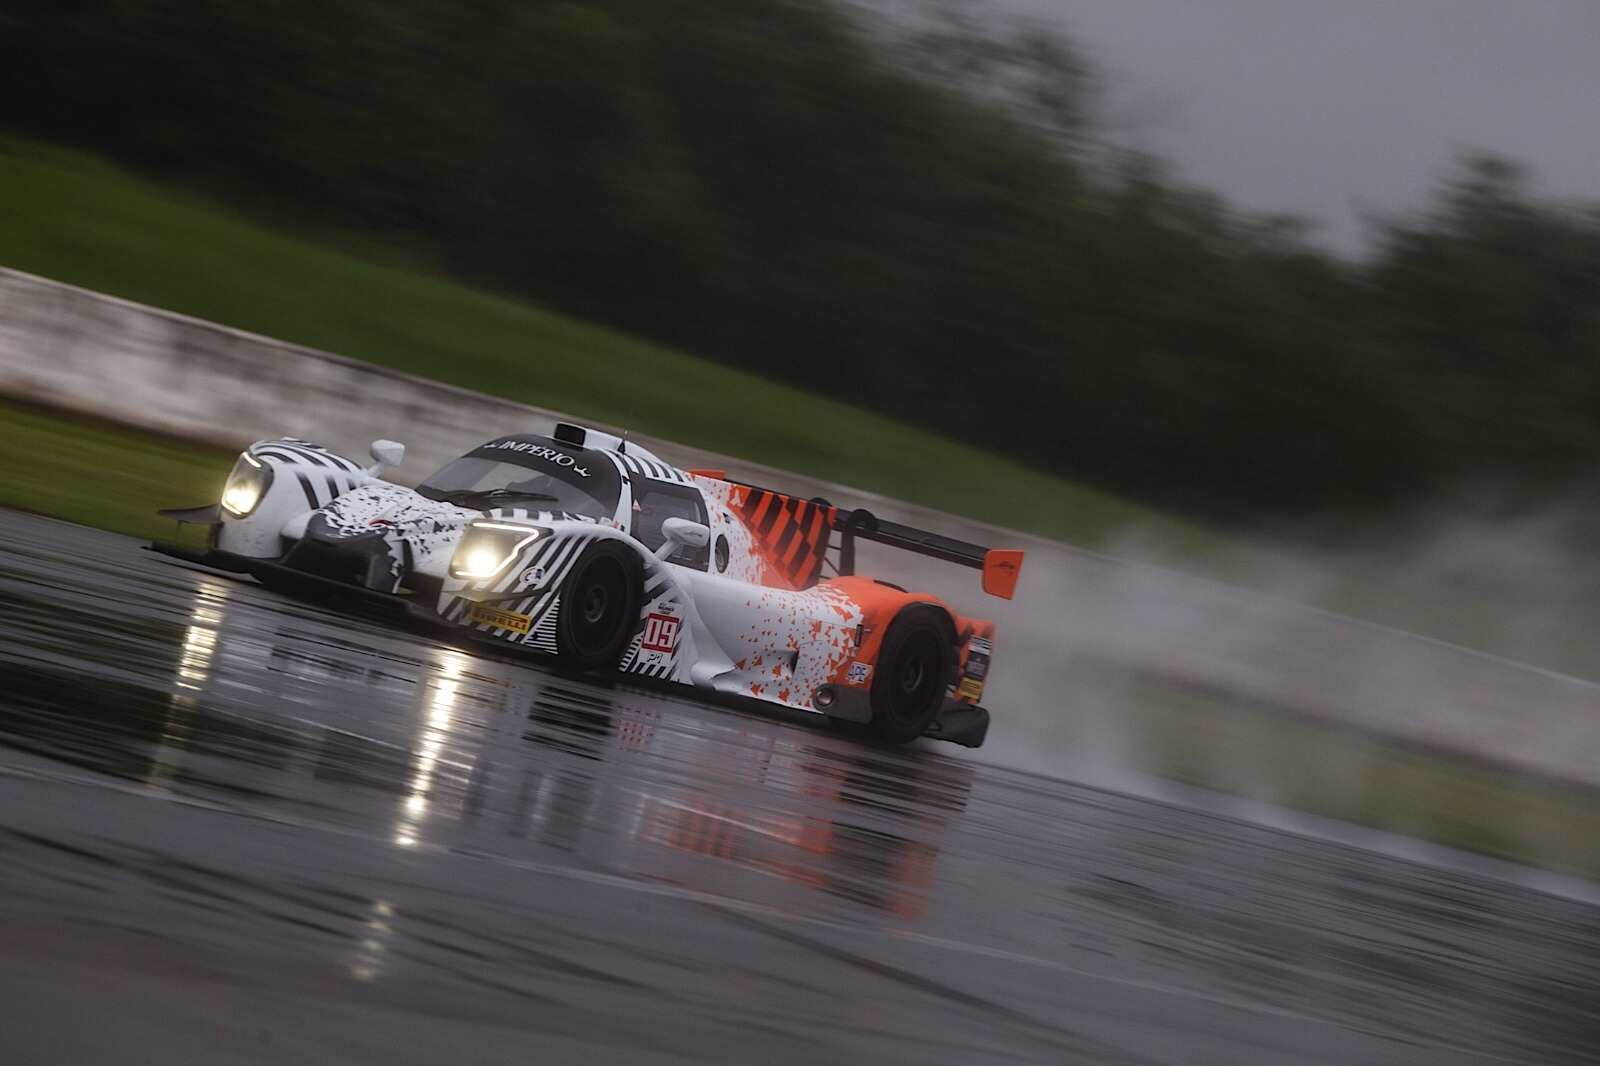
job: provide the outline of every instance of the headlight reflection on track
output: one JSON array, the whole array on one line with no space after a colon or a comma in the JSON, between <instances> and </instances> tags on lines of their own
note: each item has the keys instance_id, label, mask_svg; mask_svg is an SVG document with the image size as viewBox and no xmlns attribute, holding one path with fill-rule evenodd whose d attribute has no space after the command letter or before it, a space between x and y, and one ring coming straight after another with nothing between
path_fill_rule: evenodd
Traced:
<instances>
[{"instance_id":1,"label":"headlight reflection on track","mask_svg":"<svg viewBox=\"0 0 1600 1066\"><path fill-rule=\"evenodd\" d=\"M168 709L162 720L158 740L151 757L151 766L146 778L146 785L160 787L175 774L189 735L190 721L197 709L196 694L203 691L211 675L213 662L219 646L219 632L223 622L230 589L224 583L203 579L197 591L174 671L175 691L168 696Z\"/></svg>"},{"instance_id":2,"label":"headlight reflection on track","mask_svg":"<svg viewBox=\"0 0 1600 1066\"><path fill-rule=\"evenodd\" d=\"M388 946L387 942L393 933L392 919L394 915L393 906L384 900L378 899L372 902L370 915L363 923L363 935L358 942L354 960L349 968L350 975L360 981L373 981L382 975Z\"/></svg>"},{"instance_id":3,"label":"headlight reflection on track","mask_svg":"<svg viewBox=\"0 0 1600 1066\"><path fill-rule=\"evenodd\" d=\"M414 847L418 842L420 825L426 815L438 761L452 726L455 706L468 657L447 648L436 651L442 676L432 687L420 733L407 798L402 802L393 838L395 844L402 847Z\"/></svg>"},{"instance_id":4,"label":"headlight reflection on track","mask_svg":"<svg viewBox=\"0 0 1600 1066\"><path fill-rule=\"evenodd\" d=\"M200 597L191 610L190 624L186 627L176 673L178 687L199 691L208 679L212 661L215 655L228 590L222 584L207 581L201 588Z\"/></svg>"}]
</instances>

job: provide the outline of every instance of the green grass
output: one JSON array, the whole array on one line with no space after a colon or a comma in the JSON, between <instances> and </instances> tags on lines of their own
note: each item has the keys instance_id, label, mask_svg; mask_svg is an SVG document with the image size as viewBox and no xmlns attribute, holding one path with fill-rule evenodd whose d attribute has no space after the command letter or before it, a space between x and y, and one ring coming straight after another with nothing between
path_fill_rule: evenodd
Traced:
<instances>
[{"instance_id":1,"label":"green grass","mask_svg":"<svg viewBox=\"0 0 1600 1066\"><path fill-rule=\"evenodd\" d=\"M0 141L0 264L445 381L865 489L1122 556L1158 562L1271 592L1288 587L1304 602L1593 677L1600 619L1567 612L1540 615L1390 572L1375 572L1271 543L1221 533L860 409L846 381L833 398L819 396L426 274L414 250L386 251L345 234L288 235L194 196L143 180L94 157L28 142Z\"/></svg>"},{"instance_id":2,"label":"green grass","mask_svg":"<svg viewBox=\"0 0 1600 1066\"><path fill-rule=\"evenodd\" d=\"M0 264L452 383L955 512L991 517L1074 542L1096 544L1132 522L1149 521L1180 528L1142 507L852 407L848 382L832 400L402 267L376 264L253 224L199 200L175 194L90 157L26 144L0 142L0 202L23 208L0 212ZM1180 531L1203 541L1211 536L1199 528Z\"/></svg>"},{"instance_id":3,"label":"green grass","mask_svg":"<svg viewBox=\"0 0 1600 1066\"><path fill-rule=\"evenodd\" d=\"M155 507L202 505L216 500L234 457L232 453L92 421L70 418L42 409L0 402L0 506L32 511L143 538L172 537L175 523L156 516Z\"/></svg>"}]
</instances>

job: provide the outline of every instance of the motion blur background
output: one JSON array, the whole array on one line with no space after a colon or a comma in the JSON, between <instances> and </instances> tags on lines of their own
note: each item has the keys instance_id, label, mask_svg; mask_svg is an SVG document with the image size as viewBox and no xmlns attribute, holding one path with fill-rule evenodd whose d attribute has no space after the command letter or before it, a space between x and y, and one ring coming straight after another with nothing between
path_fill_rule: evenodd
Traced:
<instances>
[{"instance_id":1,"label":"motion blur background","mask_svg":"<svg viewBox=\"0 0 1600 1066\"><path fill-rule=\"evenodd\" d=\"M1583 0L1404 4L983 2L778 0L323 0L301 3L76 0L0 11L6 107L0 133L0 265L1108 553L1167 566L1563 672L1583 728L1592 729L1593 638L1600 633L1600 571L1592 564L1600 507L1600 206L1590 194L1600 161L1600 22ZM29 393L5 406L3 502L148 536L152 505L212 498L233 440L170 441L63 417ZM1098 692L1075 663L1059 678L1042 666L1062 639L1140 650L1145 667L1241 658L1284 689L1341 690L1339 680L1289 667L1277 647L1286 626L1195 608L1178 628L1142 578L1102 585L1089 612L1079 586L1039 570L1022 641L1029 687ZM1427 715L1453 714L1464 687L1429 662L1385 683ZM1234 750L1204 783L1236 786L1276 743ZM1566 745L1524 725L1511 748ZM1127 717L1120 688L1103 697L1107 718ZM1328 637L1310 637L1307 655L1333 662ZM1517 721L1506 706L1473 721Z\"/></svg>"},{"instance_id":2,"label":"motion blur background","mask_svg":"<svg viewBox=\"0 0 1600 1066\"><path fill-rule=\"evenodd\" d=\"M347 1047L350 1062L526 1061L531 1047L576 1061L1088 1061L1339 1062L1588 1061L1600 1054L1600 662L1600 6L1586 0L257 0L0 0L0 867L0 1060L309 1061ZM998 623L987 746L871 747L792 719L564 673L289 598L139 550L173 528L154 509L213 502L241 445L292 432L358 457L375 436L407 442L406 483L492 434L546 430L555 413L632 433L665 456L1029 555L1014 602L980 597L972 572L865 547L862 566Z\"/></svg>"},{"instance_id":3,"label":"motion blur background","mask_svg":"<svg viewBox=\"0 0 1600 1066\"><path fill-rule=\"evenodd\" d=\"M609 0L546 2L101 3L78 0L5 15L9 127L34 139L79 146L291 230L316 234L825 393L1137 499L1235 522L1329 510L1356 514L1490 481L1524 502L1577 488L1588 500L1600 444L1600 207L1539 193L1536 162L1498 152L1541 142L1563 164L1579 153L1578 192L1596 177L1596 65L1560 71L1567 83L1516 96L1548 54L1508 70L1471 66L1530 19L1592 59L1598 34L1592 7L1534 2L1489 21L1480 4L1362 5L1333 14L1308 5L1082 5L1084 19L1184 57L1163 69L1074 34L1076 4ZM1465 55L1453 83L1486 113L1407 144L1386 119L1436 87L1439 56ZM1262 199L1323 209L1320 218L1261 212L1234 188L1201 186L1144 148L1190 149L1204 172ZM1216 160L1207 91L1250 100L1221 150L1261 177L1236 179ZM1313 126L1304 103L1376 79L1393 95L1368 93ZM1319 51L1333 59L1295 73L1258 57ZM1341 157L1348 183L1329 187L1328 170ZM1258 122L1261 107L1286 114L1279 128ZM1214 35L1171 33L1200 19ZM1197 144L1178 135L1198 117Z\"/></svg>"}]
</instances>

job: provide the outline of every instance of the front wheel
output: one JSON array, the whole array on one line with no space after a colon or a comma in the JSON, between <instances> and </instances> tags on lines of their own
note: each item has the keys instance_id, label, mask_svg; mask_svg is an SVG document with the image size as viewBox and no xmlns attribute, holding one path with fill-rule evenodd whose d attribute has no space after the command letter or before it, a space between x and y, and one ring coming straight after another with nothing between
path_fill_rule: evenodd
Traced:
<instances>
[{"instance_id":1,"label":"front wheel","mask_svg":"<svg viewBox=\"0 0 1600 1066\"><path fill-rule=\"evenodd\" d=\"M870 692L872 717L869 728L874 737L892 743L906 743L923 734L938 715L955 672L957 662L952 628L947 615L932 605L914 605L899 612L885 635Z\"/></svg>"},{"instance_id":2,"label":"front wheel","mask_svg":"<svg viewBox=\"0 0 1600 1066\"><path fill-rule=\"evenodd\" d=\"M573 669L587 671L615 666L626 648L639 616L643 568L636 553L616 541L600 540L587 547L561 586L557 630L558 659Z\"/></svg>"}]
</instances>

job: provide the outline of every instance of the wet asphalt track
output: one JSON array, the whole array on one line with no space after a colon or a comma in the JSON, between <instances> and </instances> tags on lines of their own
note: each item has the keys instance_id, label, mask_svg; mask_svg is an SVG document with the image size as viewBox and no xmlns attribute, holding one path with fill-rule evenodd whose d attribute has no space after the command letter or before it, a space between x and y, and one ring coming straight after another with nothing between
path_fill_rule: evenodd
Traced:
<instances>
[{"instance_id":1,"label":"wet asphalt track","mask_svg":"<svg viewBox=\"0 0 1600 1066\"><path fill-rule=\"evenodd\" d=\"M1439 870L1181 808L983 766L936 747L871 751L797 722L702 706L670 694L596 685L284 599L252 584L165 561L120 538L0 511L0 1063L581 1063L730 1062L1431 1063L1600 1061L1600 908L1464 873Z\"/></svg>"}]
</instances>

